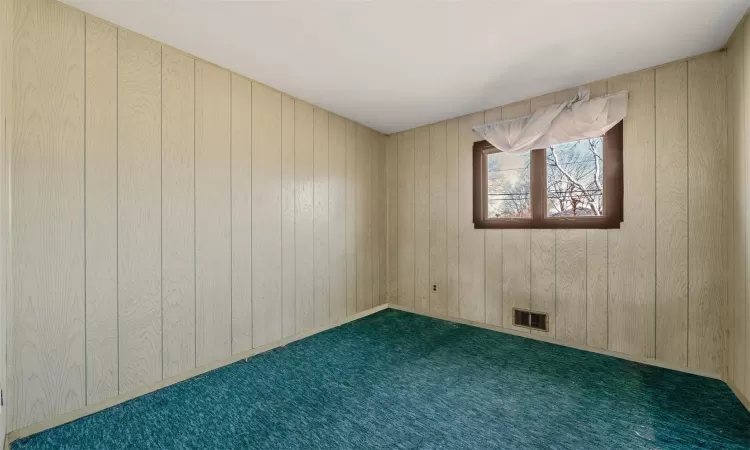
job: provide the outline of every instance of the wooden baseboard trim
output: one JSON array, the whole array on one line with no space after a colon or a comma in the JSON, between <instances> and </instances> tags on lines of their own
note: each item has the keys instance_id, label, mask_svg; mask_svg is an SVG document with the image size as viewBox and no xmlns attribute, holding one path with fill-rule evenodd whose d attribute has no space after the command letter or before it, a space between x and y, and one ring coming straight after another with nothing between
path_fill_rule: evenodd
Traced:
<instances>
[{"instance_id":1,"label":"wooden baseboard trim","mask_svg":"<svg viewBox=\"0 0 750 450\"><path fill-rule=\"evenodd\" d=\"M750 410L750 399L743 394L731 381L726 381L726 382L729 387L740 401L745 407L749 412Z\"/></svg>"},{"instance_id":2,"label":"wooden baseboard trim","mask_svg":"<svg viewBox=\"0 0 750 450\"><path fill-rule=\"evenodd\" d=\"M42 431L68 423L119 404L205 373L251 357L331 329L347 323L373 314L388 308L387 303L355 314L326 326L317 327L290 337L234 355L228 358L195 368L184 373L132 391L111 398L52 418L32 425L9 432L6 438L5 448L9 449L10 443L18 439L24 438Z\"/></svg>"},{"instance_id":3,"label":"wooden baseboard trim","mask_svg":"<svg viewBox=\"0 0 750 450\"><path fill-rule=\"evenodd\" d=\"M605 355L639 363L697 375L721 380L720 374L691 369L684 367L653 359L634 356L602 349L549 338L542 336L528 333L524 333L509 329L493 325L444 315L395 304L388 304L389 308L413 313L439 319L486 329L503 333L536 340L548 343L576 349Z\"/></svg>"}]
</instances>

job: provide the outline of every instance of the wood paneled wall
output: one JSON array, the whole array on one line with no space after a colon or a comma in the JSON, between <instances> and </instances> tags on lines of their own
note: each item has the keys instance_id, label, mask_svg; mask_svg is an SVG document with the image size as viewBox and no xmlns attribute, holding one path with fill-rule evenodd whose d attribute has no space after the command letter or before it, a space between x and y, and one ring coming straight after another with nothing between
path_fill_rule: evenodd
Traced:
<instances>
[{"instance_id":1,"label":"wood paneled wall","mask_svg":"<svg viewBox=\"0 0 750 450\"><path fill-rule=\"evenodd\" d=\"M386 256L385 137L362 126L213 65L50 0L15 0L12 148L13 265L9 327L9 430L14 430L311 329L326 326L386 301Z\"/></svg>"},{"instance_id":2,"label":"wood paneled wall","mask_svg":"<svg viewBox=\"0 0 750 450\"><path fill-rule=\"evenodd\" d=\"M731 170L728 175L732 181L732 202L729 209L732 213L731 219L731 244L729 248L731 263L729 290L729 303L727 309L728 327L726 377L730 384L746 398L750 400L750 296L748 291L750 279L749 269L750 247L750 215L750 182L747 177L750 172L750 84L750 29L746 17L738 26L729 42L727 54L727 99L729 159Z\"/></svg>"},{"instance_id":3,"label":"wood paneled wall","mask_svg":"<svg viewBox=\"0 0 750 450\"><path fill-rule=\"evenodd\" d=\"M625 220L620 230L475 230L472 221L472 143L478 139L472 130L473 125L525 115L538 108L568 99L575 90L554 93L388 136L386 147L388 236L399 243L388 250L386 297L406 306L528 333L526 329L512 327L512 307L529 308L549 313L550 332L530 332L562 341L655 360L708 373L720 374L724 361L724 306L727 298L729 227L728 153L726 139L726 113L725 52L718 52L589 84L593 96L625 90L630 92L629 112L624 125Z\"/></svg>"},{"instance_id":4,"label":"wood paneled wall","mask_svg":"<svg viewBox=\"0 0 750 450\"><path fill-rule=\"evenodd\" d=\"M9 137L6 126L11 106L10 97L12 73L12 40L13 33L12 20L13 16L12 11L13 0L0 0L0 389L7 393L6 349L6 337L9 291L8 281L9 263L8 257L10 244L9 221L10 216L9 181ZM4 444L8 422L7 418L8 414L3 412L0 416L0 444Z\"/></svg>"}]
</instances>

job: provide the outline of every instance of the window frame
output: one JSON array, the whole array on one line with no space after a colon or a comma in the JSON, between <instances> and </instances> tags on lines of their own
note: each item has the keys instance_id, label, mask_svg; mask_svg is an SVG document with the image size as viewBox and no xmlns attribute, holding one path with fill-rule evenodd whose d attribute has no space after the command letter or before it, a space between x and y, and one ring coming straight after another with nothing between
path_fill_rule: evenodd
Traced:
<instances>
[{"instance_id":1,"label":"window frame","mask_svg":"<svg viewBox=\"0 0 750 450\"><path fill-rule=\"evenodd\" d=\"M624 219L623 208L624 187L623 182L623 122L621 121L603 135L603 202L605 214L601 216L583 216L547 217L547 177L546 148L532 150L530 155L531 187L531 206L532 218L487 218L488 201L487 155L501 152L485 140L474 142L473 149L473 221L475 229L619 229Z\"/></svg>"}]
</instances>

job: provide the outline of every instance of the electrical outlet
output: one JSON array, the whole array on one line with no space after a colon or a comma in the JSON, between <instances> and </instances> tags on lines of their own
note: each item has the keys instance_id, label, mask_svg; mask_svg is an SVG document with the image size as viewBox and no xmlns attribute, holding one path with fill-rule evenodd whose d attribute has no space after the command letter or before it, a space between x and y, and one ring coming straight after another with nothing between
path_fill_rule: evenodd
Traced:
<instances>
[{"instance_id":1,"label":"electrical outlet","mask_svg":"<svg viewBox=\"0 0 750 450\"><path fill-rule=\"evenodd\" d=\"M437 292L437 284L433 284L432 287L432 292Z\"/></svg>"}]
</instances>

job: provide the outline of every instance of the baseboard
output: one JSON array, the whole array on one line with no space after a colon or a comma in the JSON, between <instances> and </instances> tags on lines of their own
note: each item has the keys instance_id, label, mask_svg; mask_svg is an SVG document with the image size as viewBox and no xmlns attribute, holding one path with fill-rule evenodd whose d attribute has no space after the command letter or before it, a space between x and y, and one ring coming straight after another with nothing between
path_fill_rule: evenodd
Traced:
<instances>
[{"instance_id":1,"label":"baseboard","mask_svg":"<svg viewBox=\"0 0 750 450\"><path fill-rule=\"evenodd\" d=\"M536 340L548 343L605 355L639 363L697 375L721 380L720 375L715 373L692 369L649 358L640 357L593 347L578 344L554 339L528 333L524 333L501 327L480 322L463 319L435 313L395 304L388 304L389 308L413 313L439 319L486 329L503 333Z\"/></svg>"},{"instance_id":2,"label":"baseboard","mask_svg":"<svg viewBox=\"0 0 750 450\"><path fill-rule=\"evenodd\" d=\"M370 315L388 308L387 303L355 314L326 326L317 327L290 337L234 355L228 358L195 368L184 373L161 381L111 398L52 418L32 425L9 432L6 438L5 446L8 450L11 442L76 420L138 397L216 369L273 349L287 345L291 343Z\"/></svg>"},{"instance_id":3,"label":"baseboard","mask_svg":"<svg viewBox=\"0 0 750 450\"><path fill-rule=\"evenodd\" d=\"M729 387L740 401L746 408L749 412L750 410L750 400L730 381L726 381L726 382Z\"/></svg>"}]
</instances>

